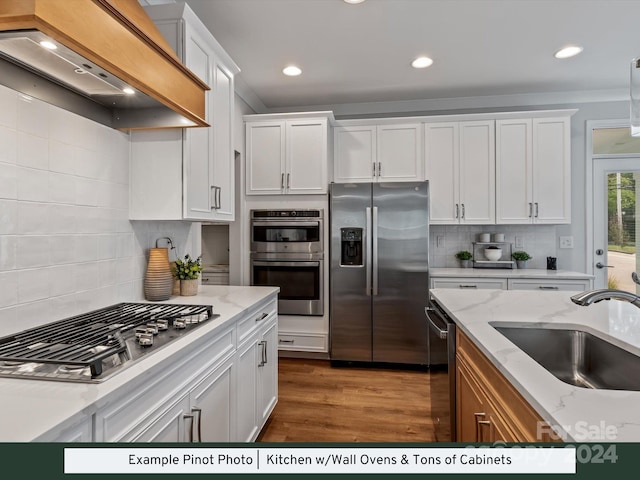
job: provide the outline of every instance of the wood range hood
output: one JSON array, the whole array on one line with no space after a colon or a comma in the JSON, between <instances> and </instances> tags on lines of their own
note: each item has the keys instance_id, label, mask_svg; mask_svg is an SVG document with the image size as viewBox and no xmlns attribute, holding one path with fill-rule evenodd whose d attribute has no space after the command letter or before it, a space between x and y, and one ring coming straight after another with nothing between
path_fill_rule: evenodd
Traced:
<instances>
[{"instance_id":1,"label":"wood range hood","mask_svg":"<svg viewBox=\"0 0 640 480\"><path fill-rule=\"evenodd\" d=\"M183 65L137 0L1 0L0 6L0 83L24 94L61 107L116 129L124 130L207 126L205 94L209 87ZM51 50L41 47L41 41L48 41L57 48ZM131 89L134 93L124 93L123 89Z\"/></svg>"}]
</instances>

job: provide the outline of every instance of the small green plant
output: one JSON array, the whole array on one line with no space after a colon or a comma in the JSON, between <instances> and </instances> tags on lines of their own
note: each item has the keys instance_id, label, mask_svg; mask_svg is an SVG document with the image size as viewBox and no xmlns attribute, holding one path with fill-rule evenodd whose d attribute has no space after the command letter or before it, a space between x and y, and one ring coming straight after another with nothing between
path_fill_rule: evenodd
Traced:
<instances>
[{"instance_id":1,"label":"small green plant","mask_svg":"<svg viewBox=\"0 0 640 480\"><path fill-rule=\"evenodd\" d=\"M512 253L512 257L517 261L527 261L532 259L532 258L527 252L523 251L517 251Z\"/></svg>"},{"instance_id":2,"label":"small green plant","mask_svg":"<svg viewBox=\"0 0 640 480\"><path fill-rule=\"evenodd\" d=\"M460 260L471 260L472 258L472 254L468 251L460 251L455 254L455 257Z\"/></svg>"},{"instance_id":3,"label":"small green plant","mask_svg":"<svg viewBox=\"0 0 640 480\"><path fill-rule=\"evenodd\" d=\"M183 260L176 260L175 265L174 276L181 280L186 280L197 279L199 275L202 270L201 259L200 255L196 260L192 259L189 254L186 254Z\"/></svg>"}]
</instances>

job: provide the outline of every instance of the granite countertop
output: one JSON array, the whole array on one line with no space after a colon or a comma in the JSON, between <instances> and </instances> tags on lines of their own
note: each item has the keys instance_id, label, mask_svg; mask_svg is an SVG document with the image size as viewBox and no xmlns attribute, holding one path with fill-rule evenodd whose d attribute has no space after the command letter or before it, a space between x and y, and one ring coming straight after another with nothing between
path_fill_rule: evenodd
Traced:
<instances>
[{"instance_id":1,"label":"granite countertop","mask_svg":"<svg viewBox=\"0 0 640 480\"><path fill-rule=\"evenodd\" d=\"M541 416L550 424L566 434L569 441L640 442L640 391L595 390L572 386L559 380L493 328L491 324L533 324L537 327L554 328L574 328L592 333L640 357L640 309L622 301L603 301L584 308L570 302L570 292L547 292L508 290L484 290L462 291L450 289L431 289L431 295L455 321L458 326L505 376Z\"/></svg>"},{"instance_id":2,"label":"granite countertop","mask_svg":"<svg viewBox=\"0 0 640 480\"><path fill-rule=\"evenodd\" d=\"M432 278L447 277L482 277L521 278L556 279L593 279L593 275L577 272L562 270L532 269L505 269L473 268L431 268L429 273Z\"/></svg>"},{"instance_id":3,"label":"granite countertop","mask_svg":"<svg viewBox=\"0 0 640 480\"><path fill-rule=\"evenodd\" d=\"M48 440L47 433L73 425L102 407L114 394L119 393L141 376L157 369L159 364L171 361L171 357L206 335L211 335L242 317L250 308L278 292L278 288L269 287L213 286L201 286L197 296L176 296L164 303L213 305L213 311L221 316L207 322L192 333L179 338L150 355L144 356L113 376L98 384L74 383L54 381L5 378L0 378L0 442L22 442Z\"/></svg>"}]
</instances>

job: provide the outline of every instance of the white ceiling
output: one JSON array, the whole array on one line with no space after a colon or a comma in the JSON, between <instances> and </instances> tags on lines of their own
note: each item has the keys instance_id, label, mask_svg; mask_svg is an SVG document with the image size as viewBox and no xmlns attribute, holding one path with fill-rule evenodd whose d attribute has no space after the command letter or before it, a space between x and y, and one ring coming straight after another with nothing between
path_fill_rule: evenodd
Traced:
<instances>
[{"instance_id":1,"label":"white ceiling","mask_svg":"<svg viewBox=\"0 0 640 480\"><path fill-rule=\"evenodd\" d=\"M368 0L358 5L349 5L340 0L186 0L241 69L240 81L251 88L267 108L275 111L295 107L327 106L368 102L389 102L531 94L551 94L561 104L566 92L580 92L583 97L621 99L628 89L630 60L640 54L640 0ZM552 53L569 43L584 46L583 54L565 60L555 59ZM419 70L411 68L410 63L418 55L426 55L434 59L433 67ZM298 77L285 77L280 70L291 62L301 67L304 73Z\"/></svg>"}]
</instances>

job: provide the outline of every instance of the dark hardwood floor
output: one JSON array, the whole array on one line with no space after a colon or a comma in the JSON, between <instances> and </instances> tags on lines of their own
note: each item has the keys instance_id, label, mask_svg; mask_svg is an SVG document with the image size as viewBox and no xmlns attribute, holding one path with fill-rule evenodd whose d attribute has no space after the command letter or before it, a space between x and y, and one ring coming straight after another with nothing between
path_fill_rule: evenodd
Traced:
<instances>
[{"instance_id":1,"label":"dark hardwood floor","mask_svg":"<svg viewBox=\"0 0 640 480\"><path fill-rule=\"evenodd\" d=\"M435 440L432 422L429 415L428 374L422 371L371 368L331 367L330 361L284 358L279 358L279 401L270 419L257 440L264 442L429 442Z\"/></svg>"}]
</instances>

